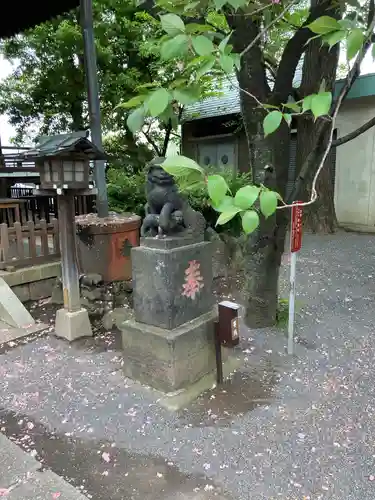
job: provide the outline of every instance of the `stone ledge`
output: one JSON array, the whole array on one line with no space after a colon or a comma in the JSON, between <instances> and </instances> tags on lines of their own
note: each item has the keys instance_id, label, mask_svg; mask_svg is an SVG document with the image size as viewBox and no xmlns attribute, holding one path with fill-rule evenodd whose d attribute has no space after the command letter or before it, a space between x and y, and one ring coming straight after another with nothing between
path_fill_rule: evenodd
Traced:
<instances>
[{"instance_id":1,"label":"stone ledge","mask_svg":"<svg viewBox=\"0 0 375 500\"><path fill-rule=\"evenodd\" d=\"M11 287L24 284L61 276L61 261L56 261L58 262L54 262L23 268L17 269L14 271L9 272L5 271L0 271L0 277Z\"/></svg>"}]
</instances>

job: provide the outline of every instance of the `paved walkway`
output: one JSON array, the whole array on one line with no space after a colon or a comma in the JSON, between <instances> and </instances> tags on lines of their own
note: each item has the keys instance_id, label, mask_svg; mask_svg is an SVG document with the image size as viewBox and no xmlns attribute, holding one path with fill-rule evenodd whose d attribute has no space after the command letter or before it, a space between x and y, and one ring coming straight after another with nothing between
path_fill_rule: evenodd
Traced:
<instances>
[{"instance_id":1,"label":"paved walkway","mask_svg":"<svg viewBox=\"0 0 375 500\"><path fill-rule=\"evenodd\" d=\"M0 497L6 497L11 500L40 500L55 499L59 498L69 500L84 500L88 498L81 494L73 487L56 474L49 470L42 471L42 464L37 461L32 455L22 450L15 444L0 433Z\"/></svg>"},{"instance_id":2,"label":"paved walkway","mask_svg":"<svg viewBox=\"0 0 375 500\"><path fill-rule=\"evenodd\" d=\"M123 377L119 337L111 334L71 345L52 337L39 338L29 343L4 348L0 358L0 429L20 447L32 454L48 469L70 483L85 495L96 500L274 500L375 500L375 328L374 311L375 289L375 237L342 233L332 237L306 236L298 267L298 300L301 307L296 327L299 338L294 358L285 355L286 337L279 329L256 331L242 330L241 348L236 352L242 366L224 386L209 391L184 410L174 414L161 406L159 394ZM288 269L283 269L284 288Z\"/></svg>"}]
</instances>

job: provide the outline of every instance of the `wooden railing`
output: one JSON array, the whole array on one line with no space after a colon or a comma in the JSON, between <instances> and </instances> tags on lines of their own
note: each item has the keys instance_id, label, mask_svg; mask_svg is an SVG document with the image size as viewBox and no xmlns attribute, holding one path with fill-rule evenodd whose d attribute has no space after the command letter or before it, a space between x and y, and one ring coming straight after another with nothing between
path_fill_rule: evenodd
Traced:
<instances>
[{"instance_id":1,"label":"wooden railing","mask_svg":"<svg viewBox=\"0 0 375 500\"><path fill-rule=\"evenodd\" d=\"M25 226L30 219L37 224L43 219L50 223L51 219L58 218L57 201L57 196L33 196L33 189L25 188L11 188L11 197L20 200L19 207L20 219L18 222ZM75 201L75 215L81 215L89 213L96 212L96 195L83 196L78 195L74 197ZM11 226L16 219L15 215L11 210L13 209L4 210L0 209L0 223L5 223Z\"/></svg>"},{"instance_id":2,"label":"wooden railing","mask_svg":"<svg viewBox=\"0 0 375 500\"><path fill-rule=\"evenodd\" d=\"M51 217L50 224L44 220L40 220L36 225L33 221L29 221L24 226L17 222L11 227L4 223L0 224L0 269L5 269L11 267L21 267L49 262L60 259L60 253L58 223L57 219Z\"/></svg>"}]
</instances>

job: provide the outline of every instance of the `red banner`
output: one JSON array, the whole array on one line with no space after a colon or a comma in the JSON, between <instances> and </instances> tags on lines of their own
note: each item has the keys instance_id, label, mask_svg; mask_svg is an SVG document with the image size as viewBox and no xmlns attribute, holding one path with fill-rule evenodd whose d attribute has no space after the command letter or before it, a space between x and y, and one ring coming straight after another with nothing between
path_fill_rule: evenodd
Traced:
<instances>
[{"instance_id":1,"label":"red banner","mask_svg":"<svg viewBox=\"0 0 375 500\"><path fill-rule=\"evenodd\" d=\"M297 252L301 249L302 243L302 224L303 210L302 206L298 205L299 202L294 202L292 207L291 224L291 241L290 250L292 253Z\"/></svg>"}]
</instances>

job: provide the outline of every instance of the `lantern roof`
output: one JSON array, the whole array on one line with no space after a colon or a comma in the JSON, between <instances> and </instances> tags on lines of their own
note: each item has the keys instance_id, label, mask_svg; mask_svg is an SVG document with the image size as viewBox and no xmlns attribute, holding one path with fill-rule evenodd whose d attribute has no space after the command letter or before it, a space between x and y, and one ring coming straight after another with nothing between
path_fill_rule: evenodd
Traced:
<instances>
[{"instance_id":1,"label":"lantern roof","mask_svg":"<svg viewBox=\"0 0 375 500\"><path fill-rule=\"evenodd\" d=\"M53 156L68 156L72 153L83 153L88 158L92 160L102 159L106 159L105 153L96 147L87 137L87 131L79 131L66 134L62 134L50 136L41 136L37 139L35 148L29 150L24 153L24 157L28 159L34 159Z\"/></svg>"},{"instance_id":2,"label":"lantern roof","mask_svg":"<svg viewBox=\"0 0 375 500\"><path fill-rule=\"evenodd\" d=\"M37 0L32 2L24 2L16 1L6 3L6 15L3 15L0 25L0 38L5 38L13 36L44 22L80 6L80 0L54 0L48 2Z\"/></svg>"}]
</instances>

